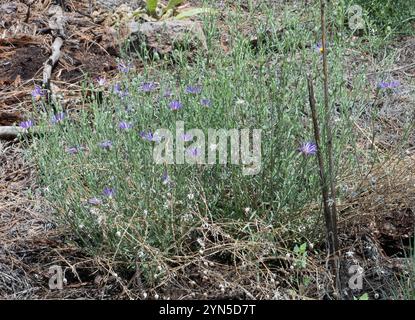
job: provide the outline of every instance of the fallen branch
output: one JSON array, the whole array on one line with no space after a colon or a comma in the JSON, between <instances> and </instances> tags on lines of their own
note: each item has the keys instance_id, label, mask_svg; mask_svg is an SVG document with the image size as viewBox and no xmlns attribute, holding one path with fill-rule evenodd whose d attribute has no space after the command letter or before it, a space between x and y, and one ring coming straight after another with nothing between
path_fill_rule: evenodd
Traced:
<instances>
[{"instance_id":1,"label":"fallen branch","mask_svg":"<svg viewBox=\"0 0 415 320\"><path fill-rule=\"evenodd\" d=\"M52 95L50 83L51 76L53 68L58 61L60 57L61 52L60 51L65 37L64 30L64 22L63 9L57 5L52 5L49 10L49 14L53 16L49 19L49 27L56 36L51 48L52 48L52 54L44 64L43 77L43 84L48 93L48 101Z\"/></svg>"},{"instance_id":2,"label":"fallen branch","mask_svg":"<svg viewBox=\"0 0 415 320\"><path fill-rule=\"evenodd\" d=\"M63 40L61 37L57 37L54 41L52 45L52 54L44 64L43 77L43 82L45 89L51 90L50 89L50 81L52 70L55 64L56 64L60 57L60 50L63 44Z\"/></svg>"}]
</instances>

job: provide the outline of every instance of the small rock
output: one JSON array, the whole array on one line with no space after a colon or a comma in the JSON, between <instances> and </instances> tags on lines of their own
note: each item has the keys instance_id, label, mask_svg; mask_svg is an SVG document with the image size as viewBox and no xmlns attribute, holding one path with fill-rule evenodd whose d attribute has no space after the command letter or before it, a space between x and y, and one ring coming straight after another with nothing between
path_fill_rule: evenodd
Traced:
<instances>
[{"instance_id":1,"label":"small rock","mask_svg":"<svg viewBox=\"0 0 415 320\"><path fill-rule=\"evenodd\" d=\"M143 43L150 52L156 52L162 55L169 54L177 47L189 45L191 50L202 48L207 51L206 39L200 22L176 20L167 20L169 21L145 22L141 24L134 22L130 22L130 42L133 48L139 49Z\"/></svg>"}]
</instances>

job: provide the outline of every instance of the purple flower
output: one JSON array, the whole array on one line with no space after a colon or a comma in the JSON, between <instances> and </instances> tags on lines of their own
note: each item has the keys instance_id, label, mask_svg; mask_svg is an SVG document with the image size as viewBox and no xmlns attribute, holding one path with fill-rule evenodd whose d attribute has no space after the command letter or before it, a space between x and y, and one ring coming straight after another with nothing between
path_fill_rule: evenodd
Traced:
<instances>
[{"instance_id":1,"label":"purple flower","mask_svg":"<svg viewBox=\"0 0 415 320\"><path fill-rule=\"evenodd\" d=\"M319 41L314 47L314 51L315 51L320 54L323 54L324 52L323 46L321 41ZM328 49L331 45L331 43L327 42L326 43L326 50L328 53Z\"/></svg>"},{"instance_id":2,"label":"purple flower","mask_svg":"<svg viewBox=\"0 0 415 320\"><path fill-rule=\"evenodd\" d=\"M181 102L177 100L174 100L170 102L169 106L171 110L178 110L182 108L182 104Z\"/></svg>"},{"instance_id":3,"label":"purple flower","mask_svg":"<svg viewBox=\"0 0 415 320\"><path fill-rule=\"evenodd\" d=\"M113 198L115 194L115 189L109 187L105 187L103 190L103 195L109 198Z\"/></svg>"},{"instance_id":4,"label":"purple flower","mask_svg":"<svg viewBox=\"0 0 415 320\"><path fill-rule=\"evenodd\" d=\"M187 155L189 155L191 157L198 157L201 153L201 148L199 147L191 147L187 149Z\"/></svg>"},{"instance_id":5,"label":"purple flower","mask_svg":"<svg viewBox=\"0 0 415 320\"><path fill-rule=\"evenodd\" d=\"M66 152L70 154L77 154L81 149L75 146L71 147L66 148Z\"/></svg>"},{"instance_id":6,"label":"purple flower","mask_svg":"<svg viewBox=\"0 0 415 320\"><path fill-rule=\"evenodd\" d=\"M193 135L185 133L181 135L181 139L185 142L189 142L189 141L193 140Z\"/></svg>"},{"instance_id":7,"label":"purple flower","mask_svg":"<svg viewBox=\"0 0 415 320\"><path fill-rule=\"evenodd\" d=\"M132 124L124 121L121 121L119 124L119 129L124 130L126 130L132 128L133 126Z\"/></svg>"},{"instance_id":8,"label":"purple flower","mask_svg":"<svg viewBox=\"0 0 415 320\"><path fill-rule=\"evenodd\" d=\"M107 80L103 77L98 77L97 80L97 82L99 86L105 86L107 82Z\"/></svg>"},{"instance_id":9,"label":"purple flower","mask_svg":"<svg viewBox=\"0 0 415 320\"><path fill-rule=\"evenodd\" d=\"M112 141L108 140L106 140L102 141L100 144L99 142L99 147L101 147L103 149L109 150L112 146Z\"/></svg>"},{"instance_id":10,"label":"purple flower","mask_svg":"<svg viewBox=\"0 0 415 320\"><path fill-rule=\"evenodd\" d=\"M158 87L157 83L153 82L146 82L141 84L141 91L145 92L149 92L154 91Z\"/></svg>"},{"instance_id":11,"label":"purple flower","mask_svg":"<svg viewBox=\"0 0 415 320\"><path fill-rule=\"evenodd\" d=\"M129 95L128 90L122 90L121 85L118 83L117 82L114 86L114 92L121 98L123 98Z\"/></svg>"},{"instance_id":12,"label":"purple flower","mask_svg":"<svg viewBox=\"0 0 415 320\"><path fill-rule=\"evenodd\" d=\"M45 96L45 90L43 90L40 86L36 85L35 86L34 90L32 90L31 95L36 101L40 100L41 98L41 97Z\"/></svg>"},{"instance_id":13,"label":"purple flower","mask_svg":"<svg viewBox=\"0 0 415 320\"><path fill-rule=\"evenodd\" d=\"M387 82L383 81L378 84L378 88L381 89L393 89L399 87L401 85L400 81L398 81L394 80L394 81Z\"/></svg>"},{"instance_id":14,"label":"purple flower","mask_svg":"<svg viewBox=\"0 0 415 320\"><path fill-rule=\"evenodd\" d=\"M132 66L132 64L130 63L126 63L122 61L120 61L117 66L117 67L120 72L127 73L131 70Z\"/></svg>"},{"instance_id":15,"label":"purple flower","mask_svg":"<svg viewBox=\"0 0 415 320\"><path fill-rule=\"evenodd\" d=\"M323 48L322 42L320 42L316 44L315 47L315 51L321 54L323 54L324 51Z\"/></svg>"},{"instance_id":16,"label":"purple flower","mask_svg":"<svg viewBox=\"0 0 415 320\"><path fill-rule=\"evenodd\" d=\"M166 185L171 183L171 180L168 174L167 170L165 170L162 176L162 180L161 178L162 184Z\"/></svg>"},{"instance_id":17,"label":"purple flower","mask_svg":"<svg viewBox=\"0 0 415 320\"><path fill-rule=\"evenodd\" d=\"M114 91L117 95L118 94L122 91L120 83L116 83L114 86Z\"/></svg>"},{"instance_id":18,"label":"purple flower","mask_svg":"<svg viewBox=\"0 0 415 320\"><path fill-rule=\"evenodd\" d=\"M301 153L306 156L313 155L315 155L317 152L317 146L312 142L304 142L306 143L302 143L298 150Z\"/></svg>"},{"instance_id":19,"label":"purple flower","mask_svg":"<svg viewBox=\"0 0 415 320\"><path fill-rule=\"evenodd\" d=\"M200 104L201 102L202 106L209 107L211 106L211 100L204 98L205 99L201 99Z\"/></svg>"},{"instance_id":20,"label":"purple flower","mask_svg":"<svg viewBox=\"0 0 415 320\"><path fill-rule=\"evenodd\" d=\"M57 114L56 114L51 117L51 123L54 124L58 123L64 120L65 116L65 113L61 112Z\"/></svg>"},{"instance_id":21,"label":"purple flower","mask_svg":"<svg viewBox=\"0 0 415 320\"><path fill-rule=\"evenodd\" d=\"M102 204L102 200L98 198L94 197L92 199L91 197L88 201L89 204L94 205L98 205Z\"/></svg>"},{"instance_id":22,"label":"purple flower","mask_svg":"<svg viewBox=\"0 0 415 320\"><path fill-rule=\"evenodd\" d=\"M202 90L202 87L200 86L187 86L185 91L187 92L185 93L192 94L200 94Z\"/></svg>"},{"instance_id":23,"label":"purple flower","mask_svg":"<svg viewBox=\"0 0 415 320\"><path fill-rule=\"evenodd\" d=\"M28 129L32 127L33 127L34 124L32 120L26 120L28 121L24 121L19 124L19 127L24 129Z\"/></svg>"},{"instance_id":24,"label":"purple flower","mask_svg":"<svg viewBox=\"0 0 415 320\"><path fill-rule=\"evenodd\" d=\"M154 134L150 131L143 131L139 133L140 137L144 139L145 140L155 142L159 142L161 141L161 137L156 134Z\"/></svg>"},{"instance_id":25,"label":"purple flower","mask_svg":"<svg viewBox=\"0 0 415 320\"><path fill-rule=\"evenodd\" d=\"M153 133L150 131L144 131L140 132L139 136L145 140L149 141L153 141Z\"/></svg>"}]
</instances>

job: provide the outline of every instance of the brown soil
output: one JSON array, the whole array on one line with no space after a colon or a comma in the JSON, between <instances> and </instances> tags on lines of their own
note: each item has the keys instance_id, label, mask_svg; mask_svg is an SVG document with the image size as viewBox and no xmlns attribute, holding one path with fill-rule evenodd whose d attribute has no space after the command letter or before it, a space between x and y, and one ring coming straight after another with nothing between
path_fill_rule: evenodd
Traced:
<instances>
[{"instance_id":1,"label":"brown soil","mask_svg":"<svg viewBox=\"0 0 415 320\"><path fill-rule=\"evenodd\" d=\"M0 33L3 37L0 41L0 93L0 110L13 113L15 118L20 119L33 108L30 93L35 84L41 85L42 79L43 65L51 53L51 45L54 38L47 28L48 24L48 4L37 0L32 6L30 15L27 21L27 5L22 1L13 1L0 8L0 20L4 20L0 25ZM73 0L67 6L65 30L66 36L59 61L52 74L52 80L58 91L64 93L70 91L66 96L73 96L73 92L80 88L80 83L87 77L97 78L99 76L104 76L116 69L116 60L119 53L114 39L115 31L102 20L95 22L96 19L82 13L87 11L88 5L87 1ZM101 16L105 16L107 12L102 12ZM0 120L9 124L8 120Z\"/></svg>"},{"instance_id":2,"label":"brown soil","mask_svg":"<svg viewBox=\"0 0 415 320\"><path fill-rule=\"evenodd\" d=\"M9 85L15 82L17 77L20 77L21 80L30 80L34 78L41 70L44 62L47 58L46 54L43 51L39 46L30 46L26 47L17 48L11 53L9 59L2 60L2 64L0 67L0 83L5 85Z\"/></svg>"}]
</instances>

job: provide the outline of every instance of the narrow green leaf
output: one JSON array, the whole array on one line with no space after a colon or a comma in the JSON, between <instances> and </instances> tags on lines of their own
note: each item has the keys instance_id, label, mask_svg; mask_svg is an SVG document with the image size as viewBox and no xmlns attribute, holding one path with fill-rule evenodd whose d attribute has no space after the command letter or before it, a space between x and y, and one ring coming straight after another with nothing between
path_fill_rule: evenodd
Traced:
<instances>
[{"instance_id":1,"label":"narrow green leaf","mask_svg":"<svg viewBox=\"0 0 415 320\"><path fill-rule=\"evenodd\" d=\"M178 14L175 18L181 20L179 19L184 19L197 15L201 14L205 14L209 13L210 14L214 14L216 11L212 9L208 8L195 8L187 10L186 10Z\"/></svg>"},{"instance_id":2,"label":"narrow green leaf","mask_svg":"<svg viewBox=\"0 0 415 320\"><path fill-rule=\"evenodd\" d=\"M147 0L146 4L146 8L148 13L149 14L153 16L156 14L156 10L158 2L158 0Z\"/></svg>"}]
</instances>

